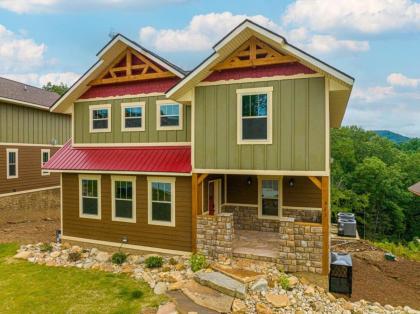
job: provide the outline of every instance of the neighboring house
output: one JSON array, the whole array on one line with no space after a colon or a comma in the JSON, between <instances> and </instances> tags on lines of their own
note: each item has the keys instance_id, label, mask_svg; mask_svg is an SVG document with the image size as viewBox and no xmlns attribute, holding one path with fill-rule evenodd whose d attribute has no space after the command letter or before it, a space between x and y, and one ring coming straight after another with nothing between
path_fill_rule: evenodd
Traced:
<instances>
[{"instance_id":1,"label":"neighboring house","mask_svg":"<svg viewBox=\"0 0 420 314\"><path fill-rule=\"evenodd\" d=\"M198 250L214 258L242 256L275 261L284 265L286 271L309 271L327 274L329 265L329 225L330 127L340 127L354 79L291 45L282 37L249 21L245 21L214 46L214 53L188 74L179 68L121 35L117 35L98 54L98 61L52 108L52 112L73 114L72 139L46 164L45 169L62 173L62 239L117 247L124 243L128 248L175 254Z\"/></svg>"},{"instance_id":2,"label":"neighboring house","mask_svg":"<svg viewBox=\"0 0 420 314\"><path fill-rule=\"evenodd\" d=\"M49 108L59 98L58 94L0 77L0 208L14 208L18 209L22 206L32 209L42 208L48 200L48 195L56 194L55 198L59 201L60 175L41 169L42 165L48 161L53 155L70 137L70 116L50 112Z\"/></svg>"}]
</instances>

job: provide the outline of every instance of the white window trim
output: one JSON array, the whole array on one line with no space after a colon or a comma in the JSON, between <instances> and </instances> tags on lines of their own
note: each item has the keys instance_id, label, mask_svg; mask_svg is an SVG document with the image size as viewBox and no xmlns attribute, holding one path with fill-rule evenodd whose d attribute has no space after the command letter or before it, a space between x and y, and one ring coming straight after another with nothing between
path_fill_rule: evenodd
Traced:
<instances>
[{"instance_id":1,"label":"white window trim","mask_svg":"<svg viewBox=\"0 0 420 314\"><path fill-rule=\"evenodd\" d=\"M111 186L112 190L111 194L112 204L112 221L127 222L132 223L136 223L136 176L111 176L111 182L112 182ZM115 182L118 181L127 181L132 183L132 217L134 218L128 218L116 217L115 194Z\"/></svg>"},{"instance_id":2,"label":"white window trim","mask_svg":"<svg viewBox=\"0 0 420 314\"><path fill-rule=\"evenodd\" d=\"M181 103L168 99L164 100L157 100L156 103L156 129L159 130L167 130L165 131L174 130L182 130L183 128L183 106ZM160 117L161 119L160 111L160 107L163 105L172 105L176 103L179 107L179 125L177 126L161 126L160 123Z\"/></svg>"},{"instance_id":3,"label":"white window trim","mask_svg":"<svg viewBox=\"0 0 420 314\"><path fill-rule=\"evenodd\" d=\"M42 168L44 164L43 161L43 155L44 153L48 153L48 161L50 158L50 149L41 149L41 175L44 176L49 176L50 174L51 173L47 170L43 170Z\"/></svg>"},{"instance_id":4,"label":"white window trim","mask_svg":"<svg viewBox=\"0 0 420 314\"><path fill-rule=\"evenodd\" d=\"M6 169L7 174L6 178L9 179L15 179L19 177L18 174L19 174L18 169L18 149L6 149L6 161L7 171ZM15 164L16 174L13 176L10 175L9 170L9 154L10 152L14 152L16 156L15 160Z\"/></svg>"},{"instance_id":5,"label":"white window trim","mask_svg":"<svg viewBox=\"0 0 420 314\"><path fill-rule=\"evenodd\" d=\"M80 173L79 178L79 217L82 218L96 219L100 220L101 218L101 175L81 175ZM98 213L97 215L85 214L83 212L83 206L82 187L82 180L97 180L98 203Z\"/></svg>"},{"instance_id":6,"label":"white window trim","mask_svg":"<svg viewBox=\"0 0 420 314\"><path fill-rule=\"evenodd\" d=\"M101 104L97 105L90 105L89 108L89 127L90 133L98 133L111 132L112 114L112 108L111 104ZM101 109L107 109L108 111L108 128L104 129L94 129L93 126L93 110L98 110Z\"/></svg>"},{"instance_id":7,"label":"white window trim","mask_svg":"<svg viewBox=\"0 0 420 314\"><path fill-rule=\"evenodd\" d=\"M273 86L269 87L262 87L254 88L238 89L236 90L237 96L237 144L241 145L246 144L272 144L272 98ZM255 140L257 139L249 140L244 140L242 137L242 96L251 95L256 95L258 94L267 94L267 139L261 140Z\"/></svg>"},{"instance_id":8,"label":"white window trim","mask_svg":"<svg viewBox=\"0 0 420 314\"><path fill-rule=\"evenodd\" d=\"M174 177L147 177L148 185L148 224L153 225L158 225L162 226L175 227L175 186L176 178ZM152 219L152 183L154 182L165 183L170 183L171 185L171 222L157 221Z\"/></svg>"},{"instance_id":9,"label":"white window trim","mask_svg":"<svg viewBox=\"0 0 420 314\"><path fill-rule=\"evenodd\" d=\"M283 197L282 193L283 189L283 177L281 176L258 176L258 218L261 219L278 220L282 217ZM262 181L265 180L278 180L278 193L279 197L278 202L278 216L264 215L262 213Z\"/></svg>"},{"instance_id":10,"label":"white window trim","mask_svg":"<svg viewBox=\"0 0 420 314\"><path fill-rule=\"evenodd\" d=\"M130 103L121 103L121 131L125 132L140 131L145 131L145 120L146 122L145 115L146 114L145 107L145 102L134 102ZM127 128L125 126L125 118L126 120L125 113L125 109L128 108L137 108L135 107L140 107L142 111L141 122L141 127L137 127Z\"/></svg>"}]
</instances>

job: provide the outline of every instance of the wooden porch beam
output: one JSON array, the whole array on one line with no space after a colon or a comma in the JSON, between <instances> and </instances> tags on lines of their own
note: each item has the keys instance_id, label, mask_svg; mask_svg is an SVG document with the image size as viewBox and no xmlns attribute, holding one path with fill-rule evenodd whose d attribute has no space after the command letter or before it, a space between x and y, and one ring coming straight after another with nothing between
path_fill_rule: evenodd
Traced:
<instances>
[{"instance_id":1,"label":"wooden porch beam","mask_svg":"<svg viewBox=\"0 0 420 314\"><path fill-rule=\"evenodd\" d=\"M198 174L194 173L192 175L192 221L191 219L192 225L192 252L196 252L197 249L196 245L197 237L197 220L198 200Z\"/></svg>"},{"instance_id":2,"label":"wooden porch beam","mask_svg":"<svg viewBox=\"0 0 420 314\"><path fill-rule=\"evenodd\" d=\"M330 246L330 223L329 200L329 177L323 176L321 181L322 203L322 220L323 242L322 265L322 274L327 276L329 272Z\"/></svg>"},{"instance_id":3,"label":"wooden porch beam","mask_svg":"<svg viewBox=\"0 0 420 314\"><path fill-rule=\"evenodd\" d=\"M309 176L308 178L318 187L318 189L322 190L322 186L321 182L318 178L313 176Z\"/></svg>"},{"instance_id":4,"label":"wooden porch beam","mask_svg":"<svg viewBox=\"0 0 420 314\"><path fill-rule=\"evenodd\" d=\"M207 178L208 174L201 174L198 178L198 184L200 184Z\"/></svg>"}]
</instances>

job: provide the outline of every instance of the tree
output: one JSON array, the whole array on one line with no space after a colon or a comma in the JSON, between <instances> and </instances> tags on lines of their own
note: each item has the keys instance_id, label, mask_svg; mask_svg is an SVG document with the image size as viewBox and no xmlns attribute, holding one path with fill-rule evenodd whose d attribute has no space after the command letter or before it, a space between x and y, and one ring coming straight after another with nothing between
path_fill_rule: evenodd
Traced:
<instances>
[{"instance_id":1,"label":"tree","mask_svg":"<svg viewBox=\"0 0 420 314\"><path fill-rule=\"evenodd\" d=\"M66 84L62 83L58 84L53 84L50 82L49 82L41 88L48 91L58 93L56 94L62 95L67 92L67 91L69 88Z\"/></svg>"}]
</instances>

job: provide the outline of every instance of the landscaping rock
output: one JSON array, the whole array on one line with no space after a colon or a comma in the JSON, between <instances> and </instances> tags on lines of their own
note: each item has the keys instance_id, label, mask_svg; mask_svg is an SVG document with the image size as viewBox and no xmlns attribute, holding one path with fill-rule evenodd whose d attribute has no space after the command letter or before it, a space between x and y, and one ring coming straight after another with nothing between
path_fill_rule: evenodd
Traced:
<instances>
[{"instance_id":1,"label":"landscaping rock","mask_svg":"<svg viewBox=\"0 0 420 314\"><path fill-rule=\"evenodd\" d=\"M262 303L257 303L256 306L256 310L257 314L271 314L273 313L271 309L266 305Z\"/></svg>"},{"instance_id":2,"label":"landscaping rock","mask_svg":"<svg viewBox=\"0 0 420 314\"><path fill-rule=\"evenodd\" d=\"M307 286L304 293L307 295L313 295L315 294L315 290L313 286Z\"/></svg>"},{"instance_id":3,"label":"landscaping rock","mask_svg":"<svg viewBox=\"0 0 420 314\"><path fill-rule=\"evenodd\" d=\"M267 301L270 303L275 307L285 307L289 306L289 299L287 295L283 295L267 294L266 297Z\"/></svg>"},{"instance_id":4,"label":"landscaping rock","mask_svg":"<svg viewBox=\"0 0 420 314\"><path fill-rule=\"evenodd\" d=\"M59 251L55 251L50 253L50 257L55 258L59 257L61 254L61 252Z\"/></svg>"},{"instance_id":5,"label":"landscaping rock","mask_svg":"<svg viewBox=\"0 0 420 314\"><path fill-rule=\"evenodd\" d=\"M246 286L242 283L231 278L221 273L212 271L210 272L201 272L197 273L194 279L201 284L210 287L214 289L230 296L235 297L242 299L245 299L246 295Z\"/></svg>"},{"instance_id":6,"label":"landscaping rock","mask_svg":"<svg viewBox=\"0 0 420 314\"><path fill-rule=\"evenodd\" d=\"M97 260L95 261L102 262L106 262L110 259L110 255L106 252L101 252L97 253L95 259Z\"/></svg>"},{"instance_id":7,"label":"landscaping rock","mask_svg":"<svg viewBox=\"0 0 420 314\"><path fill-rule=\"evenodd\" d=\"M174 303L170 302L160 306L157 312L157 314L176 314L178 313L176 309L176 305Z\"/></svg>"},{"instance_id":8,"label":"landscaping rock","mask_svg":"<svg viewBox=\"0 0 420 314\"><path fill-rule=\"evenodd\" d=\"M13 257L16 259L22 259L27 260L32 256L32 252L28 251L23 251L18 253Z\"/></svg>"},{"instance_id":9,"label":"landscaping rock","mask_svg":"<svg viewBox=\"0 0 420 314\"><path fill-rule=\"evenodd\" d=\"M82 253L82 248L79 246L72 246L71 248L71 252L78 253Z\"/></svg>"},{"instance_id":10,"label":"landscaping rock","mask_svg":"<svg viewBox=\"0 0 420 314\"><path fill-rule=\"evenodd\" d=\"M298 278L294 276L289 276L288 279L290 288L292 288L292 289L296 287L299 282Z\"/></svg>"},{"instance_id":11,"label":"landscaping rock","mask_svg":"<svg viewBox=\"0 0 420 314\"><path fill-rule=\"evenodd\" d=\"M266 279L262 278L261 278L256 281L256 282L251 285L250 290L255 291L259 291L259 292L263 291L267 291L268 289L268 281Z\"/></svg>"},{"instance_id":12,"label":"landscaping rock","mask_svg":"<svg viewBox=\"0 0 420 314\"><path fill-rule=\"evenodd\" d=\"M230 277L243 283L248 283L256 280L262 277L263 277L264 274L257 272L240 268L227 266L228 265L224 265L217 263L213 263L211 266L212 269L216 271L220 272Z\"/></svg>"},{"instance_id":13,"label":"landscaping rock","mask_svg":"<svg viewBox=\"0 0 420 314\"><path fill-rule=\"evenodd\" d=\"M247 309L247 305L242 300L238 299L234 299L232 306L232 313L235 314L245 314Z\"/></svg>"},{"instance_id":14,"label":"landscaping rock","mask_svg":"<svg viewBox=\"0 0 420 314\"><path fill-rule=\"evenodd\" d=\"M162 282L158 282L155 286L154 289L154 293L158 295L164 294L167 290L167 286L166 283Z\"/></svg>"}]
</instances>

